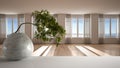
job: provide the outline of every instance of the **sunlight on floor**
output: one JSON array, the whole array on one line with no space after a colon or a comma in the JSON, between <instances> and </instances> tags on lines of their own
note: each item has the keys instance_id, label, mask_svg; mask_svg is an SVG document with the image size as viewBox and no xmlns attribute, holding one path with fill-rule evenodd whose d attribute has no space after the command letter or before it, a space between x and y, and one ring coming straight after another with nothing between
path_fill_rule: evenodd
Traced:
<instances>
[{"instance_id":1,"label":"sunlight on floor","mask_svg":"<svg viewBox=\"0 0 120 68\"><path fill-rule=\"evenodd\" d=\"M81 46L74 46L77 48L83 53L87 56L99 56L95 54Z\"/></svg>"},{"instance_id":2,"label":"sunlight on floor","mask_svg":"<svg viewBox=\"0 0 120 68\"><path fill-rule=\"evenodd\" d=\"M42 46L39 48L35 51L34 51L32 55L35 56L39 56L49 47L47 46Z\"/></svg>"},{"instance_id":3,"label":"sunlight on floor","mask_svg":"<svg viewBox=\"0 0 120 68\"><path fill-rule=\"evenodd\" d=\"M90 46L83 46L87 49L100 56L110 56L110 55L101 51Z\"/></svg>"},{"instance_id":4,"label":"sunlight on floor","mask_svg":"<svg viewBox=\"0 0 120 68\"><path fill-rule=\"evenodd\" d=\"M91 46L79 46L79 45L75 45L75 46L67 46L70 50L72 54L72 56L80 56L80 55L78 55L75 51L72 51L75 50L76 47L78 49L78 52L82 53L83 55L81 55L81 56L110 56L109 54L105 53L95 48L92 47ZM55 47L51 45L50 46L42 46L38 48L36 51L34 51L34 53L32 54L33 56L48 56L49 53L51 52L51 48ZM54 53L56 48L54 50ZM64 52L63 53L64 53ZM49 55L50 56L50 55ZM53 56L54 56L54 55Z\"/></svg>"},{"instance_id":5,"label":"sunlight on floor","mask_svg":"<svg viewBox=\"0 0 120 68\"><path fill-rule=\"evenodd\" d=\"M48 48L42 56L47 56L49 52L52 47L53 46L49 46Z\"/></svg>"}]
</instances>

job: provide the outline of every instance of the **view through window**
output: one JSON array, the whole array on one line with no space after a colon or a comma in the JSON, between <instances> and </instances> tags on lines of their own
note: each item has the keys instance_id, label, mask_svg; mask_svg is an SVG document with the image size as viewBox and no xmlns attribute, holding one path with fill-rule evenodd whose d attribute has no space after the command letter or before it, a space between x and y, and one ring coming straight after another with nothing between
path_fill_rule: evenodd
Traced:
<instances>
[{"instance_id":1,"label":"view through window","mask_svg":"<svg viewBox=\"0 0 120 68\"><path fill-rule=\"evenodd\" d=\"M104 31L105 35L104 33L105 38L111 38L109 37L113 38L117 38L118 36L118 31L117 33L118 29L118 25L117 27L118 21L117 23L117 18L105 18L104 21L104 29L105 27Z\"/></svg>"},{"instance_id":2,"label":"view through window","mask_svg":"<svg viewBox=\"0 0 120 68\"><path fill-rule=\"evenodd\" d=\"M7 17L6 20L7 32L6 31L7 34L5 35L8 35L16 31L18 27L18 21L17 17Z\"/></svg>"}]
</instances>

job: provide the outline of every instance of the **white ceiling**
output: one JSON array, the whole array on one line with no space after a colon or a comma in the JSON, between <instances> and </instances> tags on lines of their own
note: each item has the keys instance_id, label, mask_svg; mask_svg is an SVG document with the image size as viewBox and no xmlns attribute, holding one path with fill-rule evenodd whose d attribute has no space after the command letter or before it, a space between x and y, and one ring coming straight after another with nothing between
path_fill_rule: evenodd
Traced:
<instances>
[{"instance_id":1,"label":"white ceiling","mask_svg":"<svg viewBox=\"0 0 120 68\"><path fill-rule=\"evenodd\" d=\"M15 14L18 13L16 14L25 13L30 13L36 10L46 9L52 13L62 13L79 14L94 13L112 14L120 14L120 0L0 0L0 13L3 14L13 14L11 13Z\"/></svg>"}]
</instances>

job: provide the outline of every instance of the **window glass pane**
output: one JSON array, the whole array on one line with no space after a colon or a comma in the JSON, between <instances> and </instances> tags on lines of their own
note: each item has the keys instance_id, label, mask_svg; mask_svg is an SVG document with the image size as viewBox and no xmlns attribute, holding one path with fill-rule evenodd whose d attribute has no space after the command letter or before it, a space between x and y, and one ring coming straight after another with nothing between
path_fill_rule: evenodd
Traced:
<instances>
[{"instance_id":1,"label":"window glass pane","mask_svg":"<svg viewBox=\"0 0 120 68\"><path fill-rule=\"evenodd\" d=\"M112 18L111 21L111 37L117 37L117 19L116 18Z\"/></svg>"},{"instance_id":2,"label":"window glass pane","mask_svg":"<svg viewBox=\"0 0 120 68\"><path fill-rule=\"evenodd\" d=\"M7 18L7 35L11 34L12 32L12 18Z\"/></svg>"},{"instance_id":3,"label":"window glass pane","mask_svg":"<svg viewBox=\"0 0 120 68\"><path fill-rule=\"evenodd\" d=\"M111 19L107 18L105 20L105 37L110 37L110 20Z\"/></svg>"},{"instance_id":4,"label":"window glass pane","mask_svg":"<svg viewBox=\"0 0 120 68\"><path fill-rule=\"evenodd\" d=\"M84 31L84 37L87 37L85 38L92 36L90 34L91 28L90 23L91 25L90 20L90 18L85 18L85 23L84 21L85 28L84 29L85 33Z\"/></svg>"},{"instance_id":5,"label":"window glass pane","mask_svg":"<svg viewBox=\"0 0 120 68\"><path fill-rule=\"evenodd\" d=\"M72 24L72 37L77 37L77 18L72 18L72 22L71 20Z\"/></svg>"},{"instance_id":6,"label":"window glass pane","mask_svg":"<svg viewBox=\"0 0 120 68\"><path fill-rule=\"evenodd\" d=\"M18 22L17 18L13 18L13 32L15 32L17 30L18 26Z\"/></svg>"},{"instance_id":7,"label":"window glass pane","mask_svg":"<svg viewBox=\"0 0 120 68\"><path fill-rule=\"evenodd\" d=\"M79 37L84 37L84 19L79 19Z\"/></svg>"}]
</instances>

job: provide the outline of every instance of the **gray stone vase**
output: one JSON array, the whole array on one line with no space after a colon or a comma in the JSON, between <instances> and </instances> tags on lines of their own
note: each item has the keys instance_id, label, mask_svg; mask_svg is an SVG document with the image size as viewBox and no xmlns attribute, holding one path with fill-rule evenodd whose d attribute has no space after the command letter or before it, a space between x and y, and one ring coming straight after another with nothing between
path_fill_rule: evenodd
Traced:
<instances>
[{"instance_id":1,"label":"gray stone vase","mask_svg":"<svg viewBox=\"0 0 120 68\"><path fill-rule=\"evenodd\" d=\"M2 46L3 55L4 55L6 59L11 60L20 60L31 56L33 52L34 48L33 44L31 40L26 34L22 33L13 33L9 35L4 42Z\"/></svg>"}]
</instances>

